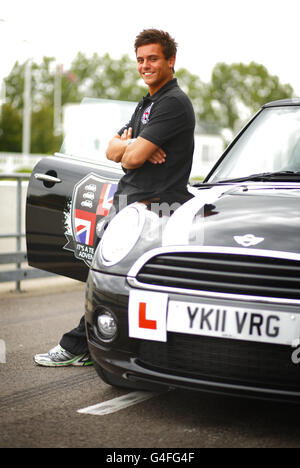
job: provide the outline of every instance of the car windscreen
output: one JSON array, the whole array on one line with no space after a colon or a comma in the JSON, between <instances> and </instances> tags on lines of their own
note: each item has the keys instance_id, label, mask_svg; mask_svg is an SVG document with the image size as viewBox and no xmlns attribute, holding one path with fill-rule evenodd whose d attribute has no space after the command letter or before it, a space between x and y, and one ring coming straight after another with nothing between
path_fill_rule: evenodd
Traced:
<instances>
[{"instance_id":1,"label":"car windscreen","mask_svg":"<svg viewBox=\"0 0 300 468\"><path fill-rule=\"evenodd\" d=\"M286 107L272 107L263 109L241 135L229 150L225 157L210 176L206 182L212 183L241 178L247 178L254 174L268 173L288 171L300 172L300 107L296 106L288 106Z\"/></svg>"},{"instance_id":2,"label":"car windscreen","mask_svg":"<svg viewBox=\"0 0 300 468\"><path fill-rule=\"evenodd\" d=\"M65 107L64 112L64 133L65 137L61 148L60 153L84 160L91 160L99 162L108 162L105 153L109 141L124 125L128 123L136 107L136 103L132 102L101 99L86 98L79 104L70 104Z\"/></svg>"}]
</instances>

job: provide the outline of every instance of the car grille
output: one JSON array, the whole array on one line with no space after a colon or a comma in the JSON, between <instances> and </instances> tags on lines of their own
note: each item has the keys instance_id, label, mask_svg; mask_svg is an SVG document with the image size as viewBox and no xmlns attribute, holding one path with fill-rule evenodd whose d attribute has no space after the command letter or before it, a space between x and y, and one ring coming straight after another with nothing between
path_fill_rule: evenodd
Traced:
<instances>
[{"instance_id":1,"label":"car grille","mask_svg":"<svg viewBox=\"0 0 300 468\"><path fill-rule=\"evenodd\" d=\"M164 287L232 294L300 300L300 261L288 259L231 253L183 252L159 254L147 261L136 276L137 282Z\"/></svg>"},{"instance_id":2,"label":"car grille","mask_svg":"<svg viewBox=\"0 0 300 468\"><path fill-rule=\"evenodd\" d=\"M164 343L149 341L142 341L139 347L138 360L140 365L149 369L156 371L179 376L204 380L250 386L262 386L266 388L293 390L300 390L300 370L299 365L293 364L291 357L294 348L281 345L269 344L219 338L202 337L184 334L168 333L168 341Z\"/></svg>"}]
</instances>

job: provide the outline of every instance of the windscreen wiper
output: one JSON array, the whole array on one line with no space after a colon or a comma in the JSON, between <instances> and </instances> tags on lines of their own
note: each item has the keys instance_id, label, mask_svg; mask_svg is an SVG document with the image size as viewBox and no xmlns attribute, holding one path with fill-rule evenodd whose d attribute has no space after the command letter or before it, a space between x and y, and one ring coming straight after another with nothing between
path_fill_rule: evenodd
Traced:
<instances>
[{"instance_id":1,"label":"windscreen wiper","mask_svg":"<svg viewBox=\"0 0 300 468\"><path fill-rule=\"evenodd\" d=\"M268 172L256 174L254 174L244 177L231 179L227 179L218 181L218 183L229 183L249 181L285 181L289 180L292 181L296 180L300 180L300 172L294 171L280 171L276 172Z\"/></svg>"}]
</instances>

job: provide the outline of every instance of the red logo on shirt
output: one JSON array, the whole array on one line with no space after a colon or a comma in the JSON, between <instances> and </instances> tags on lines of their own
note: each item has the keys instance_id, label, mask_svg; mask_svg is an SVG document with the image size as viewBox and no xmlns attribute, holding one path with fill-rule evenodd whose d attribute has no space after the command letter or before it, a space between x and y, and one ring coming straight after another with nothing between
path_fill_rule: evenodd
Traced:
<instances>
[{"instance_id":1,"label":"red logo on shirt","mask_svg":"<svg viewBox=\"0 0 300 468\"><path fill-rule=\"evenodd\" d=\"M146 108L141 119L141 120L143 124L147 124L148 123L150 118L150 114L152 107L154 103L151 104L151 105Z\"/></svg>"}]
</instances>

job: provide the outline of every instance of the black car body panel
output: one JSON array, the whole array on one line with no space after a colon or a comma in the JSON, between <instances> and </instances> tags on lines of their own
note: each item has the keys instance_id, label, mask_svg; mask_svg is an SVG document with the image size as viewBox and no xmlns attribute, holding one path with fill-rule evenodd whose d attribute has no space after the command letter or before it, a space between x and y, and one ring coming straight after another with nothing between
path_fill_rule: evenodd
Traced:
<instances>
[{"instance_id":1,"label":"black car body panel","mask_svg":"<svg viewBox=\"0 0 300 468\"><path fill-rule=\"evenodd\" d=\"M264 239L257 245L257 249L266 249L276 251L287 251L300 254L300 244L298 244L297 232L300 227L300 189L299 184L267 184L263 185L255 184L255 187L250 184L245 184L228 191L214 203L205 205L204 212L204 245L227 246L238 246L235 236L242 236L250 234ZM280 225L285 227L285 233L284 238L278 229Z\"/></svg>"},{"instance_id":2,"label":"black car body panel","mask_svg":"<svg viewBox=\"0 0 300 468\"><path fill-rule=\"evenodd\" d=\"M97 242L96 229L96 224L109 213L96 214L103 187L116 187L121 174L108 167L90 162L83 162L77 159L58 154L54 156L50 156L42 159L35 168L31 177L27 197L26 222L26 231L28 262L31 266L61 275L85 282L87 278L90 266ZM73 222L76 218L75 213L77 209L82 212L82 218L84 234L88 236L86 224L93 222L93 236L80 243L78 232ZM54 182L46 178L42 176L54 177ZM60 182L55 182L56 177ZM87 206L81 206L82 202Z\"/></svg>"}]
</instances>

